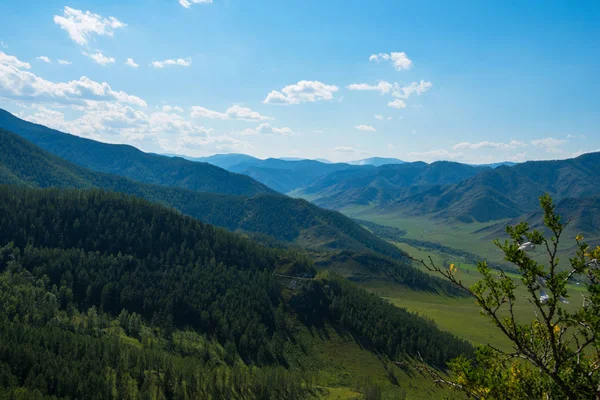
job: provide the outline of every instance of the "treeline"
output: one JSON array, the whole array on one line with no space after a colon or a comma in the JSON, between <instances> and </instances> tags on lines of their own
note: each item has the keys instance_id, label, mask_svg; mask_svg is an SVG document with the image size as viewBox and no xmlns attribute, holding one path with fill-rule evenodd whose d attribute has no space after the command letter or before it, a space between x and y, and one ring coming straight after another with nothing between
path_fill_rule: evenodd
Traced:
<instances>
[{"instance_id":1,"label":"treeline","mask_svg":"<svg viewBox=\"0 0 600 400\"><path fill-rule=\"evenodd\" d=\"M463 354L469 357L473 355L473 348L468 342L458 339L450 333L439 330L433 322L383 300L377 296L357 288L347 281L326 272L320 276L321 284L306 285L300 293L292 298L290 303L305 323L320 326L327 320L333 320L345 331L349 332L366 347L395 361L406 360L410 356L414 357L419 353L429 363L444 368L448 360Z\"/></svg>"},{"instance_id":2,"label":"treeline","mask_svg":"<svg viewBox=\"0 0 600 400\"><path fill-rule=\"evenodd\" d=\"M315 265L318 269L331 271L352 281L367 281L379 279L405 285L414 290L438 293L453 296L465 296L464 292L451 283L428 274L415 268L411 264L401 262L370 252L361 253L348 251L314 253Z\"/></svg>"},{"instance_id":3,"label":"treeline","mask_svg":"<svg viewBox=\"0 0 600 400\"><path fill-rule=\"evenodd\" d=\"M382 225L369 221L356 218L352 219L369 230L377 236L383 239L393 241L398 241L406 235L407 231L398 228L387 226Z\"/></svg>"}]
</instances>

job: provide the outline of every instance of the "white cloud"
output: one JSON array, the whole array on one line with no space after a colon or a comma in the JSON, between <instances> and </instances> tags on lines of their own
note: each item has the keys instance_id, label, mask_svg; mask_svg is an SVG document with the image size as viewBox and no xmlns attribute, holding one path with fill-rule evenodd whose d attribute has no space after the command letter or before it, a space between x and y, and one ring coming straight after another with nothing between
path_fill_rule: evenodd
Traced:
<instances>
[{"instance_id":1,"label":"white cloud","mask_svg":"<svg viewBox=\"0 0 600 400\"><path fill-rule=\"evenodd\" d=\"M388 143L387 148L391 150L395 149L395 146L393 144L389 144Z\"/></svg>"},{"instance_id":2,"label":"white cloud","mask_svg":"<svg viewBox=\"0 0 600 400\"><path fill-rule=\"evenodd\" d=\"M275 119L270 117L264 116L257 112L252 110L249 108L238 105L233 105L227 109L225 113L223 113L198 106L191 107L191 116L195 118L203 118L227 120L228 119L250 121L262 121Z\"/></svg>"},{"instance_id":3,"label":"white cloud","mask_svg":"<svg viewBox=\"0 0 600 400\"><path fill-rule=\"evenodd\" d=\"M396 87L392 95L396 97L404 99L408 99L412 94L416 93L417 95L421 95L430 89L434 85L430 82L421 80L420 82L413 82L406 86L400 87L396 83Z\"/></svg>"},{"instance_id":4,"label":"white cloud","mask_svg":"<svg viewBox=\"0 0 600 400\"><path fill-rule=\"evenodd\" d=\"M385 118L381 115L375 115L375 117L374 115L375 119L379 120L383 120Z\"/></svg>"},{"instance_id":5,"label":"white cloud","mask_svg":"<svg viewBox=\"0 0 600 400\"><path fill-rule=\"evenodd\" d=\"M514 140L513 140L508 143L483 141L476 143L465 142L459 143L453 146L453 150L468 150L491 149L514 149L520 147L527 147L526 143Z\"/></svg>"},{"instance_id":6,"label":"white cloud","mask_svg":"<svg viewBox=\"0 0 600 400\"><path fill-rule=\"evenodd\" d=\"M412 61L408 58L405 52L392 52L388 54L384 53L374 54L369 57L369 61L374 61L378 62L383 61L391 61L394 67L398 71L410 69L412 65Z\"/></svg>"},{"instance_id":7,"label":"white cloud","mask_svg":"<svg viewBox=\"0 0 600 400\"><path fill-rule=\"evenodd\" d=\"M569 134L568 136L567 134L567 139L587 139L587 136L585 135L577 135Z\"/></svg>"},{"instance_id":8,"label":"white cloud","mask_svg":"<svg viewBox=\"0 0 600 400\"><path fill-rule=\"evenodd\" d=\"M71 61L60 59L58 59L58 63L61 65L71 65L72 63Z\"/></svg>"},{"instance_id":9,"label":"white cloud","mask_svg":"<svg viewBox=\"0 0 600 400\"><path fill-rule=\"evenodd\" d=\"M106 65L110 64L115 63L115 58L106 56L100 52L95 53L91 54L86 52L82 52L83 54L91 59L95 62L101 65Z\"/></svg>"},{"instance_id":10,"label":"white cloud","mask_svg":"<svg viewBox=\"0 0 600 400\"><path fill-rule=\"evenodd\" d=\"M281 128L273 127L267 123L263 123L258 126L254 129L246 129L239 134L244 135L256 135L260 134L265 135L276 135L289 136L295 134L291 129L287 127Z\"/></svg>"},{"instance_id":11,"label":"white cloud","mask_svg":"<svg viewBox=\"0 0 600 400\"><path fill-rule=\"evenodd\" d=\"M364 83L355 83L347 86L348 90L359 91L377 91L382 94L386 94L390 92L398 84L393 84L389 82L384 81L380 81L377 85L371 85Z\"/></svg>"},{"instance_id":12,"label":"white cloud","mask_svg":"<svg viewBox=\"0 0 600 400\"><path fill-rule=\"evenodd\" d=\"M165 105L162 107L162 111L167 112L171 112L173 111L182 113L184 112L183 108L177 106L173 106Z\"/></svg>"},{"instance_id":13,"label":"white cloud","mask_svg":"<svg viewBox=\"0 0 600 400\"><path fill-rule=\"evenodd\" d=\"M127 58L125 65L126 65L133 68L137 68L140 66L131 58Z\"/></svg>"},{"instance_id":14,"label":"white cloud","mask_svg":"<svg viewBox=\"0 0 600 400\"><path fill-rule=\"evenodd\" d=\"M32 113L20 116L30 121L43 124L59 130L111 143L131 143L139 147L151 148L155 151L182 153L190 150L194 152L200 151L207 153L225 150L239 149L246 145L237 139L216 135L214 130L196 124L177 114L161 111L148 114L123 104L92 101L87 101L83 106L74 108L82 114L74 119L68 120L62 112L38 105L31 106Z\"/></svg>"},{"instance_id":15,"label":"white cloud","mask_svg":"<svg viewBox=\"0 0 600 400\"><path fill-rule=\"evenodd\" d=\"M250 121L267 120L271 120L274 118L264 116L257 112L253 111L249 108L244 107L237 105L233 105L227 109L226 113L229 118Z\"/></svg>"},{"instance_id":16,"label":"white cloud","mask_svg":"<svg viewBox=\"0 0 600 400\"><path fill-rule=\"evenodd\" d=\"M367 125L362 124L360 125L355 126L355 129L362 131L366 131L375 132L376 130L374 127Z\"/></svg>"},{"instance_id":17,"label":"white cloud","mask_svg":"<svg viewBox=\"0 0 600 400\"><path fill-rule=\"evenodd\" d=\"M84 104L85 100L108 101L117 101L143 107L146 107L146 102L139 97L120 91L113 90L107 82L99 83L84 76L79 79L66 82L50 82L30 72L19 69L14 66L0 63L0 97L36 102L48 102L68 104Z\"/></svg>"},{"instance_id":18,"label":"white cloud","mask_svg":"<svg viewBox=\"0 0 600 400\"><path fill-rule=\"evenodd\" d=\"M566 141L566 140L551 138L550 136L550 138L546 138L533 140L531 142L534 146L541 147L551 148L555 148L567 142Z\"/></svg>"},{"instance_id":19,"label":"white cloud","mask_svg":"<svg viewBox=\"0 0 600 400\"><path fill-rule=\"evenodd\" d=\"M406 108L406 103L402 100L400 99L396 99L396 100L389 102L388 101L388 106L393 108L400 109Z\"/></svg>"},{"instance_id":20,"label":"white cloud","mask_svg":"<svg viewBox=\"0 0 600 400\"><path fill-rule=\"evenodd\" d=\"M7 49L9 48L9 47L5 42L1 41L0 42L0 47Z\"/></svg>"},{"instance_id":21,"label":"white cloud","mask_svg":"<svg viewBox=\"0 0 600 400\"><path fill-rule=\"evenodd\" d=\"M333 94L339 90L338 86L328 85L318 81L308 81L304 80L297 83L297 84L286 86L280 91L271 91L267 96L263 103L268 104L288 105L293 104L298 104L306 102L314 102L318 100L329 100L333 99Z\"/></svg>"},{"instance_id":22,"label":"white cloud","mask_svg":"<svg viewBox=\"0 0 600 400\"><path fill-rule=\"evenodd\" d=\"M162 69L166 66L178 66L187 67L191 66L192 61L191 58L181 59L183 58L179 58L177 59L168 59L161 61L155 61L151 63L153 67Z\"/></svg>"},{"instance_id":23,"label":"white cloud","mask_svg":"<svg viewBox=\"0 0 600 400\"><path fill-rule=\"evenodd\" d=\"M50 57L49 59L47 56L39 56L35 58L38 60L46 63L51 63Z\"/></svg>"},{"instance_id":24,"label":"white cloud","mask_svg":"<svg viewBox=\"0 0 600 400\"><path fill-rule=\"evenodd\" d=\"M192 8L190 7L194 4L210 4L214 1L210 0L179 0L179 4L186 8Z\"/></svg>"},{"instance_id":25,"label":"white cloud","mask_svg":"<svg viewBox=\"0 0 600 400\"><path fill-rule=\"evenodd\" d=\"M107 18L89 11L83 11L71 8L67 6L63 9L63 16L55 15L53 21L64 30L67 31L71 39L80 45L87 45L93 35L113 37L115 29L123 28L127 25L112 16Z\"/></svg>"},{"instance_id":26,"label":"white cloud","mask_svg":"<svg viewBox=\"0 0 600 400\"><path fill-rule=\"evenodd\" d=\"M14 56L8 55L1 51L0 52L0 65L13 66L11 67L20 68L30 69L31 65L29 63L20 61L19 59Z\"/></svg>"},{"instance_id":27,"label":"white cloud","mask_svg":"<svg viewBox=\"0 0 600 400\"><path fill-rule=\"evenodd\" d=\"M195 118L199 118L220 119L226 119L228 118L227 114L218 112L216 111L210 110L206 108L198 106L192 106L191 109L191 113L190 115Z\"/></svg>"},{"instance_id":28,"label":"white cloud","mask_svg":"<svg viewBox=\"0 0 600 400\"><path fill-rule=\"evenodd\" d=\"M387 117L387 120L392 120L392 119L391 115L390 117ZM401 119L404 117L400 117Z\"/></svg>"}]
</instances>

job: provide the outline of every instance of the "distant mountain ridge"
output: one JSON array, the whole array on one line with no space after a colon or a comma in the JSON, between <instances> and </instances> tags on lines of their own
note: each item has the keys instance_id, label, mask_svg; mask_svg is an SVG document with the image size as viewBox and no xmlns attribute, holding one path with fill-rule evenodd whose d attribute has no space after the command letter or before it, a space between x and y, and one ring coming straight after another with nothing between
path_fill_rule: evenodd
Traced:
<instances>
[{"instance_id":1,"label":"distant mountain ridge","mask_svg":"<svg viewBox=\"0 0 600 400\"><path fill-rule=\"evenodd\" d=\"M251 197L199 192L177 187L169 187L139 182L120 176L92 171L64 160L36 146L15 134L0 129L0 184L13 184L31 187L88 188L99 188L129 194L171 206L186 214L208 223L226 228L232 231L242 231L263 234L288 243L293 243L314 249L347 249L357 251L374 251L399 260L405 260L405 254L394 246L372 234L348 218L337 212L322 209L306 201L272 193Z\"/></svg>"},{"instance_id":2,"label":"distant mountain ridge","mask_svg":"<svg viewBox=\"0 0 600 400\"><path fill-rule=\"evenodd\" d=\"M115 174L147 183L169 186L175 186L196 191L251 196L260 194L275 193L272 189L242 174L235 174L207 163L192 162L178 157L172 158L143 152L132 146L102 143L61 132L23 120L3 110L0 110L0 128L15 133L55 155L74 163L101 172Z\"/></svg>"},{"instance_id":3,"label":"distant mountain ridge","mask_svg":"<svg viewBox=\"0 0 600 400\"><path fill-rule=\"evenodd\" d=\"M438 185L428 190L399 200L393 205L388 207L388 211L394 210L415 215L427 215L444 218L454 218L464 222L478 221L483 222L507 218L513 218L537 210L540 196L548 192L557 202L567 198L584 198L600 195L600 187L597 183L600 178L600 153L588 153L573 159L550 161L532 161L512 166L501 166L495 169L487 169L476 175L453 185Z\"/></svg>"},{"instance_id":4,"label":"distant mountain ridge","mask_svg":"<svg viewBox=\"0 0 600 400\"><path fill-rule=\"evenodd\" d=\"M368 158L349 162L349 164L354 165L365 165L380 166L390 164L403 164L406 162L396 158L373 157L372 157Z\"/></svg>"},{"instance_id":5,"label":"distant mountain ridge","mask_svg":"<svg viewBox=\"0 0 600 400\"><path fill-rule=\"evenodd\" d=\"M402 198L426 191L435 186L453 184L474 176L481 172L482 168L446 161L429 164L422 162L398 164L392 164L376 167L339 170L292 194L312 199L317 204L327 208L340 209L352 204L383 206L389 205Z\"/></svg>"}]
</instances>

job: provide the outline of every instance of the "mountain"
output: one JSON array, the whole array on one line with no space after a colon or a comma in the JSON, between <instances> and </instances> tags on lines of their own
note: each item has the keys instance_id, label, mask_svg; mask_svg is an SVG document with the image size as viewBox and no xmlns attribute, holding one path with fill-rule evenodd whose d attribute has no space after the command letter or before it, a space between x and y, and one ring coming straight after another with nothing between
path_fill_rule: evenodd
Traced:
<instances>
[{"instance_id":1,"label":"mountain","mask_svg":"<svg viewBox=\"0 0 600 400\"><path fill-rule=\"evenodd\" d=\"M486 167L495 169L501 166L513 166L518 164L514 162L510 162L506 161L507 162L502 162L487 164L477 164L472 166Z\"/></svg>"},{"instance_id":2,"label":"mountain","mask_svg":"<svg viewBox=\"0 0 600 400\"><path fill-rule=\"evenodd\" d=\"M457 219L464 222L478 221L483 222L507 218L513 218L538 209L540 196L547 192L557 201L569 198L585 198L600 195L600 187L596 184L600 178L600 170L597 166L600 162L600 153L588 153L573 159L549 161L532 161L511 166L501 166L495 169L485 169L479 174L456 184L446 186L438 185L426 191L401 199L394 205L389 207L388 211L422 215L426 214L435 217Z\"/></svg>"},{"instance_id":3,"label":"mountain","mask_svg":"<svg viewBox=\"0 0 600 400\"><path fill-rule=\"evenodd\" d=\"M388 164L403 164L406 162L395 158L372 157L373 158L368 158L360 160L354 161L349 162L349 164L354 165L365 165L380 166Z\"/></svg>"},{"instance_id":4,"label":"mountain","mask_svg":"<svg viewBox=\"0 0 600 400\"><path fill-rule=\"evenodd\" d=\"M176 186L197 191L249 196L274 192L273 190L246 176L232 173L207 163L194 162L177 157L169 157L145 153L131 146L107 144L56 131L41 125L31 123L18 118L4 110L0 110L0 128L17 134L44 149L66 160L96 171L119 175L146 183L168 186Z\"/></svg>"},{"instance_id":5,"label":"mountain","mask_svg":"<svg viewBox=\"0 0 600 400\"><path fill-rule=\"evenodd\" d=\"M66 161L43 150L18 136L0 129L0 184L18 184L35 187L90 188L100 188L130 194L171 206L200 220L235 231L260 233L288 243L295 243L311 249L345 249L357 251L374 251L399 260L406 260L404 253L394 246L372 234L350 219L339 213L322 209L306 201L276 194L269 194L250 197L198 192L181 188L147 184L114 175L96 172Z\"/></svg>"},{"instance_id":6,"label":"mountain","mask_svg":"<svg viewBox=\"0 0 600 400\"><path fill-rule=\"evenodd\" d=\"M580 198L566 198L561 200L556 203L556 211L561 217L563 221L568 222L567 233L575 235L582 234L589 239L595 239L600 238L600 195L596 196ZM522 215L507 222L501 222L476 232L487 234L486 238L491 238L506 237L505 229L507 225L516 225L523 221L527 222L531 227L542 230L547 230L543 224L543 215L542 211L536 211Z\"/></svg>"},{"instance_id":7,"label":"mountain","mask_svg":"<svg viewBox=\"0 0 600 400\"><path fill-rule=\"evenodd\" d=\"M233 153L227 154L216 154L211 156L195 158L182 156L182 158L185 158L191 161L203 162L211 164L222 168L228 170L233 167L240 164L247 164L251 165L262 160L248 155L243 154Z\"/></svg>"},{"instance_id":8,"label":"mountain","mask_svg":"<svg viewBox=\"0 0 600 400\"><path fill-rule=\"evenodd\" d=\"M359 167L352 169L346 169L334 172L318 180L293 194L302 197L310 198L314 203L327 208L340 209L351 204L384 206L405 197L426 191L437 185L446 185L456 183L474 176L481 172L481 168L453 162L437 162L430 164L422 162L384 165L379 167Z\"/></svg>"},{"instance_id":9,"label":"mountain","mask_svg":"<svg viewBox=\"0 0 600 400\"><path fill-rule=\"evenodd\" d=\"M321 397L327 384L339 386L339 380L327 378L331 370L344 377L343 383L363 393L386 390L391 397L397 397L410 385L395 377L403 371L390 361L408 363L418 355L432 365L445 369L447 361L462 354L472 357L473 349L468 343L438 329L433 322L395 306L340 279L326 275L315 278L312 263L297 253L270 249L157 204L126 195L95 190L30 189L5 185L0 191L0 366L2 381L0 395L4 398L240 398L255 399L275 398L296 399ZM335 354L335 350L323 356L322 348L344 348L345 358ZM351 364L358 359L371 367L357 372Z\"/></svg>"}]
</instances>

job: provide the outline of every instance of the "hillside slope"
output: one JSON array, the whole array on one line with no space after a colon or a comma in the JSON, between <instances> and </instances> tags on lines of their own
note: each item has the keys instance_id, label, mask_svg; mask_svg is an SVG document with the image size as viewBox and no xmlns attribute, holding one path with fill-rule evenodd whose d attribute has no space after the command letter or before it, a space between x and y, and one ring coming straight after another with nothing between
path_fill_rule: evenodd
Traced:
<instances>
[{"instance_id":1,"label":"hillside slope","mask_svg":"<svg viewBox=\"0 0 600 400\"><path fill-rule=\"evenodd\" d=\"M0 311L0 364L5 386L74 398L90 398L94 391L111 391L111 382L119 382L119 390L148 392L148 386L167 398L186 397L203 398L217 390L217 375L199 376L217 367L232 377L246 376L248 383L255 379L244 366L255 366L259 377L263 368L287 367L289 372L279 371L276 385L234 383L228 387L248 394L222 393L216 397L262 398L256 389L283 391L271 398L308 398L316 359L308 360L314 352L299 332L311 330L325 334L328 325L384 360L407 360L419 353L431 364L443 367L448 359L463 354L472 354L472 346L436 328L434 324L328 275L315 279L293 277L312 275L312 265L304 258L294 253L269 249L161 206L121 194L82 190L34 189L4 186L0 194L0 298L5 306ZM86 385L73 384L73 376L80 376ZM213 381L210 386L196 384ZM78 367L68 373L69 365Z\"/></svg>"},{"instance_id":2,"label":"hillside slope","mask_svg":"<svg viewBox=\"0 0 600 400\"><path fill-rule=\"evenodd\" d=\"M189 161L181 158L145 153L131 146L102 143L61 132L20 119L0 108L0 127L17 134L44 149L68 161L97 171L119 175L142 182L160 185L175 186L196 191L250 196L259 194L274 193L271 189L244 175L232 173L209 164Z\"/></svg>"},{"instance_id":3,"label":"hillside slope","mask_svg":"<svg viewBox=\"0 0 600 400\"><path fill-rule=\"evenodd\" d=\"M587 239L600 239L600 196L592 196L594 197L574 198L566 198L557 202L556 207L556 211L561 217L563 221L568 222L567 231L572 236L579 234L583 234ZM543 230L547 229L543 224L543 214L540 210L522 215L507 222L495 224L477 232L487 234L487 237L506 237L505 227L508 225L515 225L523 221L527 222L532 227ZM570 240L570 244L574 245L573 240Z\"/></svg>"},{"instance_id":4,"label":"hillside slope","mask_svg":"<svg viewBox=\"0 0 600 400\"><path fill-rule=\"evenodd\" d=\"M316 249L349 249L357 251L372 250L400 260L405 259L405 255L394 246L372 234L350 219L337 212L321 209L306 201L275 194L268 194L254 197L234 196L210 193L203 193L179 188L145 184L114 175L95 172L59 158L9 132L0 130L0 183L11 184L20 184L36 187L88 188L101 188L129 194L168 205L205 222L226 228L232 231L238 230L263 234L285 242L299 244L304 247Z\"/></svg>"}]
</instances>

